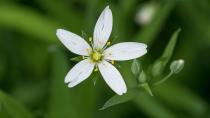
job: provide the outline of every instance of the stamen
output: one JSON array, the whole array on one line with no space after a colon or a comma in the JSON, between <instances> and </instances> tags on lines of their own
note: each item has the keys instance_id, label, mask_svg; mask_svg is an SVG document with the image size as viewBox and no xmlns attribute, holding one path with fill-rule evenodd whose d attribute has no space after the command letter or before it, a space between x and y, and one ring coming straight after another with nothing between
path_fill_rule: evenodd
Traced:
<instances>
[{"instance_id":1,"label":"stamen","mask_svg":"<svg viewBox=\"0 0 210 118\"><path fill-rule=\"evenodd\" d=\"M89 37L89 42L92 42L92 37Z\"/></svg>"},{"instance_id":2,"label":"stamen","mask_svg":"<svg viewBox=\"0 0 210 118\"><path fill-rule=\"evenodd\" d=\"M112 43L110 42L109 40L103 48L104 51L107 47L108 46Z\"/></svg>"},{"instance_id":3,"label":"stamen","mask_svg":"<svg viewBox=\"0 0 210 118\"><path fill-rule=\"evenodd\" d=\"M111 41L107 42L107 46L108 46L112 43L110 42Z\"/></svg>"},{"instance_id":4,"label":"stamen","mask_svg":"<svg viewBox=\"0 0 210 118\"><path fill-rule=\"evenodd\" d=\"M115 64L115 61L113 60L110 61L112 62L110 63Z\"/></svg>"},{"instance_id":5,"label":"stamen","mask_svg":"<svg viewBox=\"0 0 210 118\"><path fill-rule=\"evenodd\" d=\"M89 37L89 43L90 41L92 48L93 46L93 41L92 37Z\"/></svg>"},{"instance_id":6,"label":"stamen","mask_svg":"<svg viewBox=\"0 0 210 118\"><path fill-rule=\"evenodd\" d=\"M96 73L98 71L98 67L96 66L94 70Z\"/></svg>"}]
</instances>

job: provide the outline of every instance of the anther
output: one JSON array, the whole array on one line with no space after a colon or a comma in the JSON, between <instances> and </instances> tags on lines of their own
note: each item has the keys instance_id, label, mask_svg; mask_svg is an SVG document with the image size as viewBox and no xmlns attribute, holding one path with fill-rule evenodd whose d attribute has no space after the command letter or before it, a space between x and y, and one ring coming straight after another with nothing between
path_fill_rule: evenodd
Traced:
<instances>
[{"instance_id":1,"label":"anther","mask_svg":"<svg viewBox=\"0 0 210 118\"><path fill-rule=\"evenodd\" d=\"M110 63L115 64L115 61L113 60L110 61L112 62Z\"/></svg>"},{"instance_id":2,"label":"anther","mask_svg":"<svg viewBox=\"0 0 210 118\"><path fill-rule=\"evenodd\" d=\"M107 42L107 46L108 46L112 43L110 42L111 41Z\"/></svg>"},{"instance_id":3,"label":"anther","mask_svg":"<svg viewBox=\"0 0 210 118\"><path fill-rule=\"evenodd\" d=\"M94 70L95 72L99 70L98 69L97 66Z\"/></svg>"},{"instance_id":4,"label":"anther","mask_svg":"<svg viewBox=\"0 0 210 118\"><path fill-rule=\"evenodd\" d=\"M92 37L89 37L89 41L92 42Z\"/></svg>"},{"instance_id":5,"label":"anther","mask_svg":"<svg viewBox=\"0 0 210 118\"><path fill-rule=\"evenodd\" d=\"M89 37L89 42L90 42L92 47L93 47L93 43L92 39L93 41L92 37Z\"/></svg>"}]
</instances>

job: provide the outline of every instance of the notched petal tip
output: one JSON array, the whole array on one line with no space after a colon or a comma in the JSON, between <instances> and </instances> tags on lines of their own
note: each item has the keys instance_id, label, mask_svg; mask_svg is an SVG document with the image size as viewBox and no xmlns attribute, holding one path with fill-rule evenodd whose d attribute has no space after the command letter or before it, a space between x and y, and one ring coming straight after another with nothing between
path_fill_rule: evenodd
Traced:
<instances>
[{"instance_id":1,"label":"notched petal tip","mask_svg":"<svg viewBox=\"0 0 210 118\"><path fill-rule=\"evenodd\" d=\"M148 46L147 45L147 44L143 44L145 48L146 50Z\"/></svg>"},{"instance_id":2,"label":"notched petal tip","mask_svg":"<svg viewBox=\"0 0 210 118\"><path fill-rule=\"evenodd\" d=\"M94 41L93 40L94 44L94 47L101 49L104 47L111 34L112 30L113 22L113 18L111 8L110 10L109 6L105 6L107 7L103 10L98 19L95 26L94 31L93 37Z\"/></svg>"},{"instance_id":3,"label":"notched petal tip","mask_svg":"<svg viewBox=\"0 0 210 118\"><path fill-rule=\"evenodd\" d=\"M57 35L63 31L63 29L56 29L56 35Z\"/></svg>"},{"instance_id":4,"label":"notched petal tip","mask_svg":"<svg viewBox=\"0 0 210 118\"><path fill-rule=\"evenodd\" d=\"M118 92L117 94L121 96L122 95L123 95L127 93L127 89L126 87L125 91Z\"/></svg>"},{"instance_id":5,"label":"notched petal tip","mask_svg":"<svg viewBox=\"0 0 210 118\"><path fill-rule=\"evenodd\" d=\"M104 8L106 9L110 9L109 5L108 5Z\"/></svg>"},{"instance_id":6,"label":"notched petal tip","mask_svg":"<svg viewBox=\"0 0 210 118\"><path fill-rule=\"evenodd\" d=\"M62 37L63 33L67 30L61 29L56 29L56 36L60 39L59 37Z\"/></svg>"},{"instance_id":7,"label":"notched petal tip","mask_svg":"<svg viewBox=\"0 0 210 118\"><path fill-rule=\"evenodd\" d=\"M68 86L69 88L73 88L74 87L73 84L69 83Z\"/></svg>"},{"instance_id":8,"label":"notched petal tip","mask_svg":"<svg viewBox=\"0 0 210 118\"><path fill-rule=\"evenodd\" d=\"M66 84L70 82L70 79L69 78L65 78L64 80L64 84L65 82Z\"/></svg>"}]
</instances>

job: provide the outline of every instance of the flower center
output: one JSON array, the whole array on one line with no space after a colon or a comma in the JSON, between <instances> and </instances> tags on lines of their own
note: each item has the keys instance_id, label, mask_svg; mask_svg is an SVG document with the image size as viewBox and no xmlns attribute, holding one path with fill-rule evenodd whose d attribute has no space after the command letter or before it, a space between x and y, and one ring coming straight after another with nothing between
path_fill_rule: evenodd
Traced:
<instances>
[{"instance_id":1,"label":"flower center","mask_svg":"<svg viewBox=\"0 0 210 118\"><path fill-rule=\"evenodd\" d=\"M102 58L102 54L100 52L96 51L94 51L91 56L93 61L96 62L100 61Z\"/></svg>"}]
</instances>

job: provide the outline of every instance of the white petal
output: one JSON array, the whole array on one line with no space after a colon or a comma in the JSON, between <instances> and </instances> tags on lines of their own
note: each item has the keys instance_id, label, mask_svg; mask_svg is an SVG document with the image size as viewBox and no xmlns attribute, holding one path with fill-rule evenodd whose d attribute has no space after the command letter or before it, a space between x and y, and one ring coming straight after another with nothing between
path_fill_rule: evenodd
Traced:
<instances>
[{"instance_id":1,"label":"white petal","mask_svg":"<svg viewBox=\"0 0 210 118\"><path fill-rule=\"evenodd\" d=\"M103 77L105 81L113 91L117 93L118 95L122 95L122 94L127 92L127 88L125 83L121 75L117 69L111 64L105 61L104 61L100 63L99 62L98 67L99 69L101 74Z\"/></svg>"},{"instance_id":2,"label":"white petal","mask_svg":"<svg viewBox=\"0 0 210 118\"><path fill-rule=\"evenodd\" d=\"M90 46L84 39L77 35L71 32L61 29L57 29L57 30L56 34L59 39L65 46L67 48L72 52L76 54L81 55L88 56L91 51L92 50Z\"/></svg>"},{"instance_id":3,"label":"white petal","mask_svg":"<svg viewBox=\"0 0 210 118\"><path fill-rule=\"evenodd\" d=\"M103 11L99 17L95 26L94 31L94 47L99 49L103 48L110 36L112 29L113 21L112 12L110 8L109 7L108 5Z\"/></svg>"},{"instance_id":4,"label":"white petal","mask_svg":"<svg viewBox=\"0 0 210 118\"><path fill-rule=\"evenodd\" d=\"M92 72L94 68L95 64L90 61L92 60L86 59L84 60L83 60L76 64L68 73L65 78L65 83L69 83L68 85L69 87L73 87L80 83L81 82L89 77Z\"/></svg>"},{"instance_id":5,"label":"white petal","mask_svg":"<svg viewBox=\"0 0 210 118\"><path fill-rule=\"evenodd\" d=\"M124 60L129 60L137 58L145 54L146 54L147 50L147 45L142 43L130 42L122 42L124 43L119 43L112 46L108 48L104 51L105 59L110 60L119 60L117 61Z\"/></svg>"}]
</instances>

